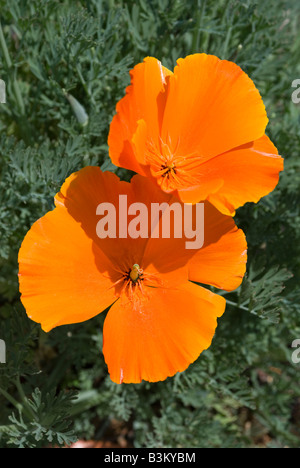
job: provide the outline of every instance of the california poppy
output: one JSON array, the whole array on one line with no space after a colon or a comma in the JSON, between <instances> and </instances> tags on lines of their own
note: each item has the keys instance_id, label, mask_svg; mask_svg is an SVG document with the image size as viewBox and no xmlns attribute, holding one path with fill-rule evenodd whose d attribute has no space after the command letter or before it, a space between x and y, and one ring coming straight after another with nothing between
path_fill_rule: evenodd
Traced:
<instances>
[{"instance_id":1,"label":"california poppy","mask_svg":"<svg viewBox=\"0 0 300 468\"><path fill-rule=\"evenodd\" d=\"M117 176L109 172L102 172L98 167L87 167L70 176L55 197L55 208L35 223L25 237L19 253L19 279L22 302L30 318L39 323L46 332L58 326L86 321L110 307L104 322L104 339L103 352L111 378L116 383L138 383L142 380L159 381L187 368L211 343L217 324L217 318L223 314L225 307L224 298L195 283L204 283L228 290L238 287L245 272L246 258L246 243L244 233L236 227L232 217L223 215L209 203L205 201L205 241L202 249L190 250L185 248L185 239L176 237L171 229L170 238L139 237L135 238L106 237L100 238L95 227L100 220L97 211L100 204L109 202L118 208L118 199L120 195L126 196L131 205L138 202L150 208L152 203L171 203L174 197L163 192L147 179L135 174L130 183L121 181ZM118 226L122 214L116 209L116 221Z\"/></svg>"},{"instance_id":2,"label":"california poppy","mask_svg":"<svg viewBox=\"0 0 300 468\"><path fill-rule=\"evenodd\" d=\"M261 97L252 80L235 63L204 54L195 54L178 60L173 73L162 65L160 61L152 57L148 57L131 71L131 82L126 91L126 95L118 103L116 107L117 112L111 123L108 141L111 160L114 164L146 176L160 186L162 190L176 194L185 203L196 203L202 200L208 200L223 213L233 215L236 209L247 202L255 202L273 190L278 182L280 172L283 168L283 160L265 132L268 121L266 110Z\"/></svg>"}]
</instances>

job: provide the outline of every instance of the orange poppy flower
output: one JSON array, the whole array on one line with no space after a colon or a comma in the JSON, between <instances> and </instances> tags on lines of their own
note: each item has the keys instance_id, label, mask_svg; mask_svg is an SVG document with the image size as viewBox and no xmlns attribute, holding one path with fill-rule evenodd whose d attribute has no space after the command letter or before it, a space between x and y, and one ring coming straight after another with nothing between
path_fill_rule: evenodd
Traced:
<instances>
[{"instance_id":1,"label":"orange poppy flower","mask_svg":"<svg viewBox=\"0 0 300 468\"><path fill-rule=\"evenodd\" d=\"M236 209L247 202L255 202L273 190L278 182L280 172L283 168L283 160L278 154L277 150L265 133L268 120L262 99L252 80L236 64L205 54L196 54L178 60L174 73L162 66L160 61L149 56L131 71L131 84L126 91L126 96L119 101L116 107L117 113L112 120L108 141L111 160L114 164L136 172L150 178L166 192L174 192L184 203L196 203L202 200L208 200L225 214L233 215Z\"/></svg>"},{"instance_id":2,"label":"orange poppy flower","mask_svg":"<svg viewBox=\"0 0 300 468\"><path fill-rule=\"evenodd\" d=\"M222 214L207 201L204 206L204 244L202 250L185 249L185 237L179 238L174 235L175 217L171 217L170 238L154 237L150 236L153 226L149 227L148 236L135 238L129 237L112 237L100 238L96 228L99 219L97 215L99 204L110 203L116 207L116 225L118 233L124 213L119 208L120 195L126 196L129 204L142 203L150 209L153 203L170 203L178 199L160 190L149 180L139 175L134 176L130 183L120 181L117 176L109 172L103 173L98 167L86 167L68 178L55 198L55 209L36 222L25 237L19 253L19 279L22 302L30 318L39 323L46 332L58 326L80 322L90 319L111 306L105 319L103 352L111 378L116 383L138 383L142 380L159 381L187 368L211 343L217 324L217 318L223 314L225 307L224 298L193 282L208 284L228 290L238 287L245 272L247 246L243 232L235 226L233 218ZM164 215L158 221L160 229ZM130 214L128 222L135 218Z\"/></svg>"}]
</instances>

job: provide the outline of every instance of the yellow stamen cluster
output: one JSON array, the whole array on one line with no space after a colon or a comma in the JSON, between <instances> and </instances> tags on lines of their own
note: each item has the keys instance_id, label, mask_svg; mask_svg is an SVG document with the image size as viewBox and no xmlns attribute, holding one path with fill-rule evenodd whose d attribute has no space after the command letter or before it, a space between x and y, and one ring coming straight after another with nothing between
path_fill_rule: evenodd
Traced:
<instances>
[{"instance_id":1,"label":"yellow stamen cluster","mask_svg":"<svg viewBox=\"0 0 300 468\"><path fill-rule=\"evenodd\" d=\"M134 264L131 270L129 275L131 280L135 283L139 278L142 272L138 264Z\"/></svg>"}]
</instances>

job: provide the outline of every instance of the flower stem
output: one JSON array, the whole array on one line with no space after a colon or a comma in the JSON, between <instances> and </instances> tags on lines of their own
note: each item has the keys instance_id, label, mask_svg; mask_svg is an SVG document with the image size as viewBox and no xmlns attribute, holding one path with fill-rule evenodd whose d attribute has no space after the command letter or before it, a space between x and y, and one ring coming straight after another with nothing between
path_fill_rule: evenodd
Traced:
<instances>
[{"instance_id":1,"label":"flower stem","mask_svg":"<svg viewBox=\"0 0 300 468\"><path fill-rule=\"evenodd\" d=\"M5 397L8 401L20 411L22 411L22 405L10 395L10 394L0 387L0 394Z\"/></svg>"},{"instance_id":2,"label":"flower stem","mask_svg":"<svg viewBox=\"0 0 300 468\"><path fill-rule=\"evenodd\" d=\"M257 316L259 314L254 310L250 309L249 307L245 307L244 305L240 305L239 303L234 302L227 299L226 300L226 304L230 305L239 309L245 311L249 313Z\"/></svg>"},{"instance_id":3,"label":"flower stem","mask_svg":"<svg viewBox=\"0 0 300 468\"><path fill-rule=\"evenodd\" d=\"M230 305L234 307L236 307L242 310L249 312L249 308L243 306L235 302L231 301L227 299L226 298L226 302L229 306Z\"/></svg>"},{"instance_id":4,"label":"flower stem","mask_svg":"<svg viewBox=\"0 0 300 468\"><path fill-rule=\"evenodd\" d=\"M204 15L205 10L205 6L206 0L198 0L197 4L196 23L193 35L192 44L192 51L193 53L197 53L199 52L200 38L201 34L200 30L202 22L202 19Z\"/></svg>"},{"instance_id":5,"label":"flower stem","mask_svg":"<svg viewBox=\"0 0 300 468\"><path fill-rule=\"evenodd\" d=\"M0 45L4 58L6 66L8 69L11 68L12 64L8 50L4 36L2 26L0 21Z\"/></svg>"},{"instance_id":6,"label":"flower stem","mask_svg":"<svg viewBox=\"0 0 300 468\"><path fill-rule=\"evenodd\" d=\"M9 53L3 32L2 26L0 21L0 50L1 50L3 54L6 67L8 72L11 76L12 80L12 85L14 93L15 98L21 115L24 116L25 112L25 108L23 99L20 90L18 82L16 78L15 73L12 74L12 70L13 66Z\"/></svg>"},{"instance_id":7,"label":"flower stem","mask_svg":"<svg viewBox=\"0 0 300 468\"><path fill-rule=\"evenodd\" d=\"M21 397L22 401L22 403L19 402L11 395L5 390L0 387L0 394L4 397L21 413L23 412L27 416L29 420L31 420L35 419L35 417L32 411L27 402L27 400L20 382L19 377L15 382L17 388Z\"/></svg>"},{"instance_id":8,"label":"flower stem","mask_svg":"<svg viewBox=\"0 0 300 468\"><path fill-rule=\"evenodd\" d=\"M36 419L34 414L28 403L27 398L24 392L19 376L18 376L15 382L15 384L19 393L20 397L22 401L22 407L27 416L30 420L34 420Z\"/></svg>"}]
</instances>

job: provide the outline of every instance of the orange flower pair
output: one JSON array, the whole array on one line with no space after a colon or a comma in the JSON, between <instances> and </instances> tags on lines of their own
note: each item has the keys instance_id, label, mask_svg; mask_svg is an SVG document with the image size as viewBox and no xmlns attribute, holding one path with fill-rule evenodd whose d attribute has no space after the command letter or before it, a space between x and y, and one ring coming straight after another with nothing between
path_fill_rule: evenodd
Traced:
<instances>
[{"instance_id":1,"label":"orange flower pair","mask_svg":"<svg viewBox=\"0 0 300 468\"><path fill-rule=\"evenodd\" d=\"M147 58L132 71L132 83L127 90L127 95L117 104L117 113L112 122L109 137L110 156L115 164L137 172L130 183L120 181L115 175L93 167L87 167L69 177L55 198L56 208L34 224L23 242L19 255L19 275L21 298L30 318L39 323L46 332L57 326L88 320L110 307L104 325L104 340L103 351L112 381L119 383L138 383L142 380L158 381L185 369L211 344L217 323L225 308L225 299L193 283L198 282L231 291L239 286L245 273L247 244L243 232L236 227L232 217L236 208L248 201L256 201L275 187L283 163L276 149L264 134L267 121L265 109L258 92L249 78L235 64L202 54L180 59L173 74L153 58ZM120 195L125 195L131 204L142 203L149 208L151 204L194 203L204 201L204 246L199 250L185 249L186 239L175 235L174 222L171 218L170 238L154 238L150 236L151 223L149 218L149 235L136 238L98 237L96 230L99 203L112 203L116 208L116 219L119 224L118 201ZM158 219L159 229L163 222L163 215Z\"/></svg>"}]
</instances>

